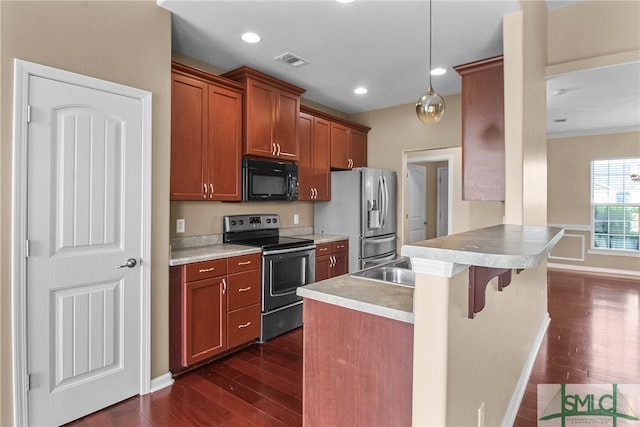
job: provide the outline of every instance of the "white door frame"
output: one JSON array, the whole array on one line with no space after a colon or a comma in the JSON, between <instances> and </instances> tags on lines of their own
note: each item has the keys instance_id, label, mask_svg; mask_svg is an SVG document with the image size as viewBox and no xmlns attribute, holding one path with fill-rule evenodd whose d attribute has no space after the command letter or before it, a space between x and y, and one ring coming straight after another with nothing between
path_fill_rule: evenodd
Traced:
<instances>
[{"instance_id":1,"label":"white door frame","mask_svg":"<svg viewBox=\"0 0 640 427\"><path fill-rule=\"evenodd\" d=\"M26 61L14 59L13 145L12 224L12 323L13 397L14 425L28 425L27 317L26 272L27 241L27 204L28 118L29 76L37 76L105 91L140 100L142 105L142 117L143 121L142 138L143 161L142 168L142 219L143 234L141 267L142 271L142 289L140 313L141 320L140 367L139 394L150 393L150 292L151 258L151 165L152 94L146 91Z\"/></svg>"},{"instance_id":2,"label":"white door frame","mask_svg":"<svg viewBox=\"0 0 640 427\"><path fill-rule=\"evenodd\" d=\"M436 197L437 203L436 212L437 210L436 221L436 236L439 237L445 234L440 233L442 226L442 214L446 207L447 228L449 224L449 200L447 200L447 206L443 206L441 202L441 197L443 193L443 184L441 178L442 173L446 170L447 174L447 186L448 188L449 182L449 167L439 167L436 169L437 181L437 193ZM447 199L449 199L449 192L447 188ZM451 234L448 228L447 234Z\"/></svg>"},{"instance_id":3,"label":"white door frame","mask_svg":"<svg viewBox=\"0 0 640 427\"><path fill-rule=\"evenodd\" d=\"M449 154L436 154L410 158L408 156L408 150L403 153L403 173L406 173L408 164L413 163L422 163L446 161L448 164L449 173L448 180L448 206L449 214L447 230L448 234L452 234L452 219L453 189L453 155ZM402 211L401 214L403 231L402 234L402 243L404 246L408 231L407 216L407 194L409 193L407 181L405 178L403 187L404 195L404 202L401 207ZM423 150L426 152L430 150Z\"/></svg>"}]
</instances>

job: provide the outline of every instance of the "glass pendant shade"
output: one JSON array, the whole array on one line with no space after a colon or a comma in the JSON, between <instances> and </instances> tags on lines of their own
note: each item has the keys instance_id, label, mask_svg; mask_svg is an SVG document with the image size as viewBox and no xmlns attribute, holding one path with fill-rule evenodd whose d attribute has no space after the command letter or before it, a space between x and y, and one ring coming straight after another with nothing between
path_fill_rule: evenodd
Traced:
<instances>
[{"instance_id":1,"label":"glass pendant shade","mask_svg":"<svg viewBox=\"0 0 640 427\"><path fill-rule=\"evenodd\" d=\"M443 98L433 90L430 85L427 91L419 100L416 104L416 113L420 121L426 124L434 123L440 121L445 111L445 103Z\"/></svg>"}]
</instances>

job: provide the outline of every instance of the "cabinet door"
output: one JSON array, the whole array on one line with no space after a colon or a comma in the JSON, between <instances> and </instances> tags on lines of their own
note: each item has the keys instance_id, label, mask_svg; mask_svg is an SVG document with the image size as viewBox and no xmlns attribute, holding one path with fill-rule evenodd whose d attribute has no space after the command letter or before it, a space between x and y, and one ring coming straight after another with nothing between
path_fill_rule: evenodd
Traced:
<instances>
[{"instance_id":1,"label":"cabinet door","mask_svg":"<svg viewBox=\"0 0 640 427\"><path fill-rule=\"evenodd\" d=\"M352 167L365 167L367 164L367 137L365 133L359 130L355 129L349 129L348 140L349 156L352 160Z\"/></svg>"},{"instance_id":2,"label":"cabinet door","mask_svg":"<svg viewBox=\"0 0 640 427\"><path fill-rule=\"evenodd\" d=\"M275 98L272 87L257 81L251 79L247 79L246 99L245 134L245 141L243 150L244 154L275 158L273 141L275 116L276 112Z\"/></svg>"},{"instance_id":3,"label":"cabinet door","mask_svg":"<svg viewBox=\"0 0 640 427\"><path fill-rule=\"evenodd\" d=\"M350 164L348 156L348 128L337 123L331 123L331 160L330 165L332 169L349 169Z\"/></svg>"},{"instance_id":4,"label":"cabinet door","mask_svg":"<svg viewBox=\"0 0 640 427\"><path fill-rule=\"evenodd\" d=\"M210 195L213 200L230 201L240 201L242 194L241 187L242 95L235 91L209 84L209 98L208 133L209 137L208 158L210 185Z\"/></svg>"},{"instance_id":5,"label":"cabinet door","mask_svg":"<svg viewBox=\"0 0 640 427\"><path fill-rule=\"evenodd\" d=\"M280 91L274 92L276 98L277 108L275 118L275 126L274 141L277 147L276 157L283 160L294 161L299 160L298 124L299 120L299 96Z\"/></svg>"},{"instance_id":6,"label":"cabinet door","mask_svg":"<svg viewBox=\"0 0 640 427\"><path fill-rule=\"evenodd\" d=\"M304 113L300 113L299 118L299 130L298 134L300 159L298 165L298 175L299 191L298 200L303 201L312 200L312 188L314 187L313 178L313 153L312 140L313 116Z\"/></svg>"},{"instance_id":7,"label":"cabinet door","mask_svg":"<svg viewBox=\"0 0 640 427\"><path fill-rule=\"evenodd\" d=\"M226 337L226 321L227 313L226 298L223 293L225 286L223 282L223 276L199 281L183 283L184 313L182 337L183 341L182 365L187 366L223 351L227 348Z\"/></svg>"},{"instance_id":8,"label":"cabinet door","mask_svg":"<svg viewBox=\"0 0 640 427\"><path fill-rule=\"evenodd\" d=\"M207 123L208 111L208 83L177 73L172 73L171 124L171 155L170 196L171 200L202 200L208 198L207 152L208 128Z\"/></svg>"},{"instance_id":9,"label":"cabinet door","mask_svg":"<svg viewBox=\"0 0 640 427\"><path fill-rule=\"evenodd\" d=\"M333 277L345 274L348 272L348 252L341 252L333 254L334 260L334 265L332 271L332 277Z\"/></svg>"},{"instance_id":10,"label":"cabinet door","mask_svg":"<svg viewBox=\"0 0 640 427\"><path fill-rule=\"evenodd\" d=\"M330 200L330 193L331 187L330 183L331 133L331 123L323 118L314 117L313 136L313 182L315 189L315 200Z\"/></svg>"},{"instance_id":11,"label":"cabinet door","mask_svg":"<svg viewBox=\"0 0 640 427\"><path fill-rule=\"evenodd\" d=\"M331 264L332 262L330 254L325 256L316 256L315 282L319 282L319 281L327 279L331 277Z\"/></svg>"}]
</instances>

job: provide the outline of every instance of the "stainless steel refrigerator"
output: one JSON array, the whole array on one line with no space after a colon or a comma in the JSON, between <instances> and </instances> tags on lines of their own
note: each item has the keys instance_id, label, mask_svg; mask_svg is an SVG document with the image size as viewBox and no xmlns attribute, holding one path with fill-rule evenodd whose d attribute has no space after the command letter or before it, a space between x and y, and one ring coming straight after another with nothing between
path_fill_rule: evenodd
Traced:
<instances>
[{"instance_id":1,"label":"stainless steel refrigerator","mask_svg":"<svg viewBox=\"0 0 640 427\"><path fill-rule=\"evenodd\" d=\"M370 168L356 168L348 171L335 171L331 173L331 200L326 202L314 202L314 232L319 233L349 235L349 273L396 258L397 190L397 177L394 171Z\"/></svg>"}]
</instances>

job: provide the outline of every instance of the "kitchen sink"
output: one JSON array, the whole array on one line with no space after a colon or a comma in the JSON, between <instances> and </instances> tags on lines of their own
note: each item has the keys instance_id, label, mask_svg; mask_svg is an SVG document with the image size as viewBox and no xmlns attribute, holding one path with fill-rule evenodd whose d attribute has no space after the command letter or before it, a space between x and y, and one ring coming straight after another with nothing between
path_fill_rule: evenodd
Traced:
<instances>
[{"instance_id":1,"label":"kitchen sink","mask_svg":"<svg viewBox=\"0 0 640 427\"><path fill-rule=\"evenodd\" d=\"M351 274L352 277L354 277L390 283L400 285L413 287L415 284L415 274L411 269L411 265L410 258L404 257L388 263L373 267Z\"/></svg>"}]
</instances>

